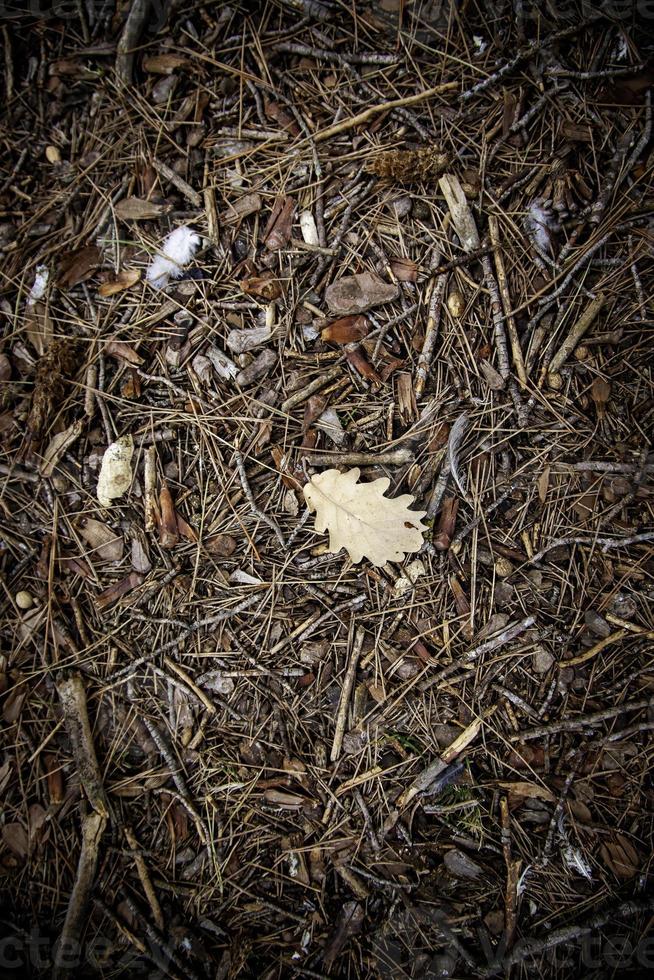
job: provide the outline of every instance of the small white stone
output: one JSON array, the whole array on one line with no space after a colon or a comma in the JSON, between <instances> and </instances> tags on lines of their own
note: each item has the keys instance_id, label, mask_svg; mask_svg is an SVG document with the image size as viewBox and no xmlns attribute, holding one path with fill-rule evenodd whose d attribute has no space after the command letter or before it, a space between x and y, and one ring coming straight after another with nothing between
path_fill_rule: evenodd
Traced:
<instances>
[{"instance_id":1,"label":"small white stone","mask_svg":"<svg viewBox=\"0 0 654 980\"><path fill-rule=\"evenodd\" d=\"M30 609L34 605L34 600L31 594L26 591L21 591L16 594L15 601L19 609L24 610Z\"/></svg>"}]
</instances>

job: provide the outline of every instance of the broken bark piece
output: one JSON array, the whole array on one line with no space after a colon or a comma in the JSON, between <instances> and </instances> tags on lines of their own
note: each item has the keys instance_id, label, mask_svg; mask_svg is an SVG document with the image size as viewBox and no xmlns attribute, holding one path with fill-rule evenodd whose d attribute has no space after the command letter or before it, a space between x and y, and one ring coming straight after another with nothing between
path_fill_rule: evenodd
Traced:
<instances>
[{"instance_id":1,"label":"broken bark piece","mask_svg":"<svg viewBox=\"0 0 654 980\"><path fill-rule=\"evenodd\" d=\"M397 284L385 283L371 272L367 271L352 276L340 278L325 289L325 300L331 312L335 314L359 314L379 305L393 301L399 297L399 288Z\"/></svg>"},{"instance_id":2,"label":"broken bark piece","mask_svg":"<svg viewBox=\"0 0 654 980\"><path fill-rule=\"evenodd\" d=\"M272 351L264 349L250 365L238 373L235 380L238 386L245 387L264 377L272 368L277 363L277 355Z\"/></svg>"},{"instance_id":3,"label":"broken bark piece","mask_svg":"<svg viewBox=\"0 0 654 980\"><path fill-rule=\"evenodd\" d=\"M405 282L416 283L418 275L418 266L416 262L410 258L400 257L394 257L390 259L390 267L393 274L399 282Z\"/></svg>"},{"instance_id":4,"label":"broken bark piece","mask_svg":"<svg viewBox=\"0 0 654 980\"><path fill-rule=\"evenodd\" d=\"M160 492L159 501L160 518L159 521L159 540L162 548L170 549L176 546L179 540L179 533L177 517L171 493L165 485Z\"/></svg>"},{"instance_id":5,"label":"broken bark piece","mask_svg":"<svg viewBox=\"0 0 654 980\"><path fill-rule=\"evenodd\" d=\"M81 941L88 919L87 910L96 875L100 845L107 821L106 816L93 811L82 818L82 843L75 880L70 896L62 932L56 945L52 975L53 980L62 980L70 975L74 968L72 964L78 962ZM71 958L71 951L76 955Z\"/></svg>"},{"instance_id":6,"label":"broken bark piece","mask_svg":"<svg viewBox=\"0 0 654 980\"><path fill-rule=\"evenodd\" d=\"M268 342L272 335L272 331L268 326L245 329L233 329L228 335L226 341L226 345L233 353L238 354L249 351Z\"/></svg>"},{"instance_id":7,"label":"broken bark piece","mask_svg":"<svg viewBox=\"0 0 654 980\"><path fill-rule=\"evenodd\" d=\"M281 196L277 198L264 233L263 242L270 251L276 251L285 247L290 242L293 217L296 205L294 198Z\"/></svg>"},{"instance_id":8,"label":"broken bark piece","mask_svg":"<svg viewBox=\"0 0 654 980\"><path fill-rule=\"evenodd\" d=\"M72 673L71 675L58 681L56 686L62 706L65 721L69 736L73 756L80 780L90 804L97 815L105 819L110 815L91 732L87 706L86 692L80 673Z\"/></svg>"}]
</instances>

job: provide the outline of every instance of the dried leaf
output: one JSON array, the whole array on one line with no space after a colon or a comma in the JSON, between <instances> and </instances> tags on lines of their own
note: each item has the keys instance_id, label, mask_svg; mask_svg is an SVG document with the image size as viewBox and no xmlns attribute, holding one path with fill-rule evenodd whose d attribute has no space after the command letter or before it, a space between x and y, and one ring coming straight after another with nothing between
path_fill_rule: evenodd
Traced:
<instances>
[{"instance_id":1,"label":"dried leaf","mask_svg":"<svg viewBox=\"0 0 654 980\"><path fill-rule=\"evenodd\" d=\"M279 126L287 131L294 136L300 135L300 127L296 121L278 102L267 100L264 104L264 109L266 117L271 120L277 122Z\"/></svg>"},{"instance_id":2,"label":"dried leaf","mask_svg":"<svg viewBox=\"0 0 654 980\"><path fill-rule=\"evenodd\" d=\"M364 919L364 909L358 902L348 901L343 904L336 927L326 944L323 956L325 970L329 973L336 960L350 938L358 934L363 927Z\"/></svg>"},{"instance_id":3,"label":"dried leaf","mask_svg":"<svg viewBox=\"0 0 654 980\"><path fill-rule=\"evenodd\" d=\"M176 70L187 66L190 64L187 58L170 53L164 53L166 54L147 56L143 58L142 66L144 71L151 73L169 75Z\"/></svg>"},{"instance_id":4,"label":"dried leaf","mask_svg":"<svg viewBox=\"0 0 654 980\"><path fill-rule=\"evenodd\" d=\"M604 863L617 877L625 880L631 878L638 872L641 860L637 850L625 835L616 832L612 835L612 839L601 844L600 855Z\"/></svg>"},{"instance_id":5,"label":"dried leaf","mask_svg":"<svg viewBox=\"0 0 654 980\"><path fill-rule=\"evenodd\" d=\"M2 839L5 845L19 858L26 858L29 847L27 832L23 825L17 822L13 822L5 825L2 829Z\"/></svg>"},{"instance_id":6,"label":"dried leaf","mask_svg":"<svg viewBox=\"0 0 654 980\"><path fill-rule=\"evenodd\" d=\"M129 364L136 367L142 364L143 360L133 348L132 346L125 342L112 340L107 343L104 349L107 354L123 360Z\"/></svg>"},{"instance_id":7,"label":"dried leaf","mask_svg":"<svg viewBox=\"0 0 654 980\"><path fill-rule=\"evenodd\" d=\"M105 524L92 518L84 518L79 528L80 535L87 543L96 557L109 561L121 561L123 554L124 543L122 535L117 534Z\"/></svg>"},{"instance_id":8,"label":"dried leaf","mask_svg":"<svg viewBox=\"0 0 654 980\"><path fill-rule=\"evenodd\" d=\"M511 802L515 801L517 802L526 798L538 798L552 803L556 801L554 794L546 787L542 785L525 781L509 782L511 781L500 781L497 785L501 788L507 791Z\"/></svg>"},{"instance_id":9,"label":"dried leaf","mask_svg":"<svg viewBox=\"0 0 654 980\"><path fill-rule=\"evenodd\" d=\"M98 294L104 298L111 296L130 288L138 282L141 275L140 270L132 269L134 270L122 270L115 279L104 282L98 287Z\"/></svg>"},{"instance_id":10,"label":"dried leaf","mask_svg":"<svg viewBox=\"0 0 654 980\"><path fill-rule=\"evenodd\" d=\"M446 200L454 229L464 250L470 252L480 247L480 241L475 221L467 201L465 194L458 178L448 173L439 179L439 186Z\"/></svg>"},{"instance_id":11,"label":"dried leaf","mask_svg":"<svg viewBox=\"0 0 654 980\"><path fill-rule=\"evenodd\" d=\"M61 458L66 451L80 436L85 424L85 419L79 419L66 429L53 437L45 450L40 468L41 475L45 477L51 477L55 470Z\"/></svg>"},{"instance_id":12,"label":"dried leaf","mask_svg":"<svg viewBox=\"0 0 654 980\"><path fill-rule=\"evenodd\" d=\"M99 249L95 246L88 246L68 254L61 262L58 285L70 288L90 278L93 273L100 263L101 257Z\"/></svg>"},{"instance_id":13,"label":"dried leaf","mask_svg":"<svg viewBox=\"0 0 654 980\"><path fill-rule=\"evenodd\" d=\"M131 220L137 221L142 220L151 220L169 212L172 206L165 204L159 204L134 197L129 197L117 203L114 210L117 218L124 221Z\"/></svg>"},{"instance_id":14,"label":"dried leaf","mask_svg":"<svg viewBox=\"0 0 654 980\"><path fill-rule=\"evenodd\" d=\"M236 539L227 534L217 534L211 536L204 541L204 546L209 554L220 557L230 557L236 549L237 545Z\"/></svg>"},{"instance_id":15,"label":"dried leaf","mask_svg":"<svg viewBox=\"0 0 654 980\"><path fill-rule=\"evenodd\" d=\"M240 284L242 291L247 295L252 295L260 297L268 301L276 300L282 296L282 290L280 282L274 278L273 273L267 272L259 276L255 276L242 280Z\"/></svg>"},{"instance_id":16,"label":"dried leaf","mask_svg":"<svg viewBox=\"0 0 654 980\"><path fill-rule=\"evenodd\" d=\"M369 321L367 317L361 315L345 316L333 321L321 331L321 339L324 341L339 344L345 344L358 341L366 337L369 331L370 327Z\"/></svg>"},{"instance_id":17,"label":"dried leaf","mask_svg":"<svg viewBox=\"0 0 654 980\"><path fill-rule=\"evenodd\" d=\"M409 258L396 257L390 259L390 266L393 273L397 280L401 282L407 282L416 283L418 275L418 266L416 262Z\"/></svg>"},{"instance_id":18,"label":"dried leaf","mask_svg":"<svg viewBox=\"0 0 654 980\"><path fill-rule=\"evenodd\" d=\"M304 495L309 509L316 512L315 530L319 533L330 531L329 551L335 553L345 548L354 564L360 562L365 554L375 566L381 566L390 561L402 560L405 554L418 551L422 545L425 527L420 520L427 512L408 510L415 497L406 494L393 499L382 496L391 483L387 477L365 484L357 484L361 470L355 468L343 474L334 468L315 475L304 488Z\"/></svg>"},{"instance_id":19,"label":"dried leaf","mask_svg":"<svg viewBox=\"0 0 654 980\"><path fill-rule=\"evenodd\" d=\"M368 271L351 276L340 278L325 289L325 300L331 312L337 314L361 314L374 307L397 299L399 292L399 287L395 283L389 284L384 282L372 273Z\"/></svg>"},{"instance_id":20,"label":"dried leaf","mask_svg":"<svg viewBox=\"0 0 654 980\"><path fill-rule=\"evenodd\" d=\"M109 446L104 454L97 486L97 497L102 506L109 507L114 499L121 497L129 489L132 479L131 461L134 449L133 437L129 434L120 438Z\"/></svg>"},{"instance_id":21,"label":"dried leaf","mask_svg":"<svg viewBox=\"0 0 654 980\"><path fill-rule=\"evenodd\" d=\"M346 351L346 359L364 378L377 384L382 384L382 379L374 368L367 359L366 355L361 347L357 347Z\"/></svg>"},{"instance_id":22,"label":"dried leaf","mask_svg":"<svg viewBox=\"0 0 654 980\"><path fill-rule=\"evenodd\" d=\"M144 579L143 575L133 571L129 576L118 582L113 584L97 596L95 601L98 609L103 610L112 604L124 595L141 585Z\"/></svg>"}]
</instances>

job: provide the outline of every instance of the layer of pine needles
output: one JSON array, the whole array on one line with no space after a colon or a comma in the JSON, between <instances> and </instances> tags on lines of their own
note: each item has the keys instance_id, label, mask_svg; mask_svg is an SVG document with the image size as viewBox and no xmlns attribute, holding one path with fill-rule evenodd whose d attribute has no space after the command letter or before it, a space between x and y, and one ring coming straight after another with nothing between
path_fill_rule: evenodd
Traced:
<instances>
[{"instance_id":1,"label":"layer of pine needles","mask_svg":"<svg viewBox=\"0 0 654 980\"><path fill-rule=\"evenodd\" d=\"M588 976L651 966L652 714L652 290L651 23L644 8L532 5L271 0L265 3L177 5L166 21L153 4L140 37L130 38L126 4L78 4L68 18L20 16L0 23L4 59L0 198L1 300L1 810L2 970L29 964L34 976L279 977ZM360 453L363 479L390 476L392 494L411 492L432 521L415 582L398 565L377 569L328 552L305 515L301 487L312 472L352 461ZM399 299L368 312L369 335L348 346L322 341L328 284L363 270L399 284ZM162 294L141 275L165 234L189 223L203 238L187 274ZM104 511L94 493L105 446L127 432L135 438L135 478L128 494ZM458 177L481 236L478 251L463 250L439 185L443 172ZM225 346L232 330L272 328L264 345L239 355ZM225 352L244 373L241 385L214 370ZM313 216L319 244L306 243L298 221L302 211ZM28 296L43 265L50 276L42 297ZM590 305L595 314L582 337L573 333ZM247 370L263 350L269 352L260 376Z\"/></svg>"}]
</instances>

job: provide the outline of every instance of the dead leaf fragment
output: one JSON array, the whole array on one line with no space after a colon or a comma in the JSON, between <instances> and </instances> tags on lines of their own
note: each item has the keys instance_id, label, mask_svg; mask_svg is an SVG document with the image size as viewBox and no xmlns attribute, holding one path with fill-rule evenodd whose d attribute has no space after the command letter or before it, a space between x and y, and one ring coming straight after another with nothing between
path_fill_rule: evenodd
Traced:
<instances>
[{"instance_id":1,"label":"dead leaf fragment","mask_svg":"<svg viewBox=\"0 0 654 980\"><path fill-rule=\"evenodd\" d=\"M151 220L169 212L171 209L171 205L164 205L133 197L129 197L117 203L114 210L117 218L124 221L129 220Z\"/></svg>"},{"instance_id":2,"label":"dead leaf fragment","mask_svg":"<svg viewBox=\"0 0 654 980\"><path fill-rule=\"evenodd\" d=\"M416 283L418 275L418 266L416 262L409 258L396 257L390 259L390 266L393 273L397 280L401 282L407 282Z\"/></svg>"},{"instance_id":3,"label":"dead leaf fragment","mask_svg":"<svg viewBox=\"0 0 654 980\"><path fill-rule=\"evenodd\" d=\"M90 278L95 270L99 266L101 259L100 250L95 246L87 246L68 254L61 262L58 285L70 288Z\"/></svg>"},{"instance_id":4,"label":"dead leaf fragment","mask_svg":"<svg viewBox=\"0 0 654 980\"><path fill-rule=\"evenodd\" d=\"M149 73L169 75L177 69L185 67L189 64L188 60L184 57L170 53L165 54L149 56L144 57L142 64L143 70Z\"/></svg>"},{"instance_id":5,"label":"dead leaf fragment","mask_svg":"<svg viewBox=\"0 0 654 980\"><path fill-rule=\"evenodd\" d=\"M321 339L326 342L341 344L352 343L361 340L367 336L370 326L368 318L361 315L354 315L340 318L333 321L321 331Z\"/></svg>"},{"instance_id":6,"label":"dead leaf fragment","mask_svg":"<svg viewBox=\"0 0 654 980\"><path fill-rule=\"evenodd\" d=\"M134 449L133 437L129 434L120 438L109 446L104 454L97 486L97 497L102 506L109 507L114 499L121 497L129 489L132 479L131 461Z\"/></svg>"},{"instance_id":7,"label":"dead leaf fragment","mask_svg":"<svg viewBox=\"0 0 654 980\"><path fill-rule=\"evenodd\" d=\"M340 278L325 289L325 300L331 312L335 314L361 314L374 307L397 299L399 292L399 287L395 284L386 283L370 272L366 271L352 276Z\"/></svg>"},{"instance_id":8,"label":"dead leaf fragment","mask_svg":"<svg viewBox=\"0 0 654 980\"><path fill-rule=\"evenodd\" d=\"M143 364L143 360L129 344L123 341L114 341L107 342L104 349L106 353L117 358L122 360L135 367Z\"/></svg>"},{"instance_id":9,"label":"dead leaf fragment","mask_svg":"<svg viewBox=\"0 0 654 980\"><path fill-rule=\"evenodd\" d=\"M85 424L85 419L78 419L66 429L54 436L46 448L40 470L42 476L47 477L52 476L62 456L67 450L80 436Z\"/></svg>"},{"instance_id":10,"label":"dead leaf fragment","mask_svg":"<svg viewBox=\"0 0 654 980\"><path fill-rule=\"evenodd\" d=\"M247 295L254 295L269 301L276 300L282 296L282 290L280 282L274 279L272 273L265 273L260 276L255 276L242 280L240 284L242 291Z\"/></svg>"},{"instance_id":11,"label":"dead leaf fragment","mask_svg":"<svg viewBox=\"0 0 654 980\"><path fill-rule=\"evenodd\" d=\"M365 484L356 483L361 472L357 467L345 473L333 469L314 475L304 489L304 495L309 509L316 512L315 530L319 533L329 532L329 552L336 553L345 547L353 563L359 563L365 555L375 566L383 566L386 562L402 560L405 554L418 551L423 542L423 533L427 527L420 522L427 512L408 510L415 497L406 494L396 498L383 497L391 482L387 477Z\"/></svg>"},{"instance_id":12,"label":"dead leaf fragment","mask_svg":"<svg viewBox=\"0 0 654 980\"><path fill-rule=\"evenodd\" d=\"M480 240L476 224L461 184L457 177L449 173L439 179L439 187L445 198L447 204L454 229L465 251L469 252L480 247Z\"/></svg>"},{"instance_id":13,"label":"dead leaf fragment","mask_svg":"<svg viewBox=\"0 0 654 980\"><path fill-rule=\"evenodd\" d=\"M641 859L634 845L621 833L615 832L610 840L603 843L600 848L600 855L607 868L619 878L625 880L633 877L639 870Z\"/></svg>"},{"instance_id":14,"label":"dead leaf fragment","mask_svg":"<svg viewBox=\"0 0 654 980\"><path fill-rule=\"evenodd\" d=\"M140 270L132 269L134 270L122 270L115 279L107 281L101 284L98 289L98 294L104 298L108 297L132 287L139 281L141 274Z\"/></svg>"},{"instance_id":15,"label":"dead leaf fragment","mask_svg":"<svg viewBox=\"0 0 654 980\"><path fill-rule=\"evenodd\" d=\"M120 561L123 555L124 544L122 535L117 534L105 524L92 518L85 518L79 528L80 535L89 546L94 555L101 559L109 561Z\"/></svg>"}]
</instances>

